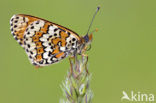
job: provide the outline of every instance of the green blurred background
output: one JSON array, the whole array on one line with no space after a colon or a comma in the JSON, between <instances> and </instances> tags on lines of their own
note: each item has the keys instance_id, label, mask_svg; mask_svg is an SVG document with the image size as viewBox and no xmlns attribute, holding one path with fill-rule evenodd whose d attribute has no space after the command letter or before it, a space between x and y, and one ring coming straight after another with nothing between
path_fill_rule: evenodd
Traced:
<instances>
[{"instance_id":1,"label":"green blurred background","mask_svg":"<svg viewBox=\"0 0 156 103\"><path fill-rule=\"evenodd\" d=\"M100 5L101 9L96 18L93 24L92 30L98 27L99 31L94 34L94 39L92 43L92 49L88 52L89 58L89 69L92 74L91 86L94 93L93 103L120 103L123 90L127 92L134 91L144 93L152 93L156 95L156 0L0 0L0 48L1 46L0 55L0 103L58 103L62 93L60 85L65 78L67 70L69 69L69 65L68 58L59 63L46 67L44 67L38 70L34 69L34 66L30 64L25 52L14 39L11 34L10 31L9 21L12 15L20 13L37 16L62 25L75 31L80 35L84 35L86 32L89 24L97 6Z\"/></svg>"}]
</instances>

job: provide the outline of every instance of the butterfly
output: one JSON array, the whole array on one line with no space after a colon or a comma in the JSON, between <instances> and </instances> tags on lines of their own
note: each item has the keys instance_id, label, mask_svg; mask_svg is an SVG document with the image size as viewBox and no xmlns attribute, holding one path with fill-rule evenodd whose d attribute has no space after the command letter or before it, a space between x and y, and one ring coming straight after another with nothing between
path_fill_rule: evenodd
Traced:
<instances>
[{"instance_id":1,"label":"butterfly","mask_svg":"<svg viewBox=\"0 0 156 103\"><path fill-rule=\"evenodd\" d=\"M47 66L54 63L58 62L63 59L70 55L73 56L77 54L80 54L80 56L84 50L85 52L85 48L91 43L92 39L92 34L88 35L88 33L84 36L80 36L75 32L65 27L60 25L41 18L29 15L23 14L16 14L18 15L13 15L11 19L10 18L10 22L11 28L10 26L11 32L12 34L15 39L24 49L31 63L36 66Z\"/></svg>"}]
</instances>

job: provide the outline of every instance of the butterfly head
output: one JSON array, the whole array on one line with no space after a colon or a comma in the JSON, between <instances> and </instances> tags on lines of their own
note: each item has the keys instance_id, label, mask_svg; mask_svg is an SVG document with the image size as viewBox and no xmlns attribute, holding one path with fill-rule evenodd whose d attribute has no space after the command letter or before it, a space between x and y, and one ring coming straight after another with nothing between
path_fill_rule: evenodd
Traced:
<instances>
[{"instance_id":1,"label":"butterfly head","mask_svg":"<svg viewBox=\"0 0 156 103\"><path fill-rule=\"evenodd\" d=\"M91 48L91 43L93 38L93 34L91 33L89 36L88 34L83 37L84 41L83 43L84 47L83 49L86 51L89 51Z\"/></svg>"},{"instance_id":2,"label":"butterfly head","mask_svg":"<svg viewBox=\"0 0 156 103\"><path fill-rule=\"evenodd\" d=\"M97 27L96 29L92 31L89 35L87 34L81 38L81 42L83 46L82 45L81 51L89 51L91 48L91 43L93 39L93 33L98 31Z\"/></svg>"},{"instance_id":3,"label":"butterfly head","mask_svg":"<svg viewBox=\"0 0 156 103\"><path fill-rule=\"evenodd\" d=\"M81 54L85 52L86 51L90 50L91 44L93 37L92 32L89 36L88 34L86 35L81 37L80 44L77 52L79 53L77 54Z\"/></svg>"},{"instance_id":4,"label":"butterfly head","mask_svg":"<svg viewBox=\"0 0 156 103\"><path fill-rule=\"evenodd\" d=\"M85 45L86 44L90 44L92 40L92 34L88 35L88 34L83 37Z\"/></svg>"}]
</instances>

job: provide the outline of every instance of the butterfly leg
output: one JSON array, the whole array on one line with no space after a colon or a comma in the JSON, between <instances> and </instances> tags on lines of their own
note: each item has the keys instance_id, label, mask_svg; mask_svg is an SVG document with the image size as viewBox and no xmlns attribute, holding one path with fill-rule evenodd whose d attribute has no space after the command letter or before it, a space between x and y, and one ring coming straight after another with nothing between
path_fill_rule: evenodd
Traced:
<instances>
[{"instance_id":1,"label":"butterfly leg","mask_svg":"<svg viewBox=\"0 0 156 103\"><path fill-rule=\"evenodd\" d=\"M74 57L69 57L70 67L70 72L69 76L71 76L73 72L73 68L72 59L74 59Z\"/></svg>"},{"instance_id":2,"label":"butterfly leg","mask_svg":"<svg viewBox=\"0 0 156 103\"><path fill-rule=\"evenodd\" d=\"M82 54L82 58L85 57L86 58L85 65L85 69L87 73L88 75L89 73L87 67L88 59L88 55L84 54Z\"/></svg>"}]
</instances>

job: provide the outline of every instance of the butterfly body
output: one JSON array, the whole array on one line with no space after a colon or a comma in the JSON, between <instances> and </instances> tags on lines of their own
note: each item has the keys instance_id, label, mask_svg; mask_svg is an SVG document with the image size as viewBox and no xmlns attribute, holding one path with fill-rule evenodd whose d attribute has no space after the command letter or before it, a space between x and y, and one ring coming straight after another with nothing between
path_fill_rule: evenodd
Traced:
<instances>
[{"instance_id":1,"label":"butterfly body","mask_svg":"<svg viewBox=\"0 0 156 103\"><path fill-rule=\"evenodd\" d=\"M26 52L31 63L37 66L46 66L57 62L65 58L69 55L75 56L73 55L77 54L81 54L81 53L86 46L92 39L92 35L90 36L87 35L83 37L80 37L78 34L71 30L62 26L48 21L40 18L28 15L23 14L19 14L13 16L10 21L11 28L11 32L16 41L24 48Z\"/></svg>"}]
</instances>

